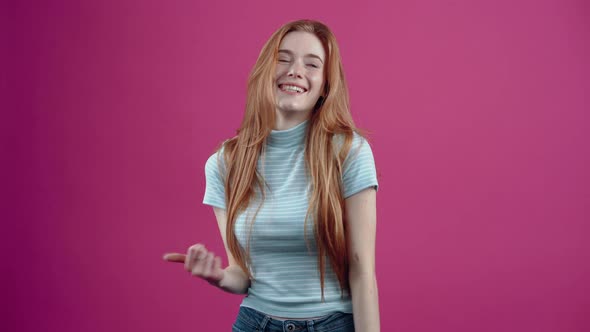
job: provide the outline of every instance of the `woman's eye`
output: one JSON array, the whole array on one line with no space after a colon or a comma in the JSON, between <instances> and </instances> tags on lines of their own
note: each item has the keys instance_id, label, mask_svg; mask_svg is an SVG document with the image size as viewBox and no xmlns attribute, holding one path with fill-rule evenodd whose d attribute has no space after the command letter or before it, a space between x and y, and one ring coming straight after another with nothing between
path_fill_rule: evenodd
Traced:
<instances>
[{"instance_id":1,"label":"woman's eye","mask_svg":"<svg viewBox=\"0 0 590 332\"><path fill-rule=\"evenodd\" d=\"M314 68L318 68L319 66L315 64L311 63L307 65L310 66Z\"/></svg>"},{"instance_id":2,"label":"woman's eye","mask_svg":"<svg viewBox=\"0 0 590 332\"><path fill-rule=\"evenodd\" d=\"M287 63L290 61L286 59L280 59L278 61L283 63Z\"/></svg>"}]
</instances>

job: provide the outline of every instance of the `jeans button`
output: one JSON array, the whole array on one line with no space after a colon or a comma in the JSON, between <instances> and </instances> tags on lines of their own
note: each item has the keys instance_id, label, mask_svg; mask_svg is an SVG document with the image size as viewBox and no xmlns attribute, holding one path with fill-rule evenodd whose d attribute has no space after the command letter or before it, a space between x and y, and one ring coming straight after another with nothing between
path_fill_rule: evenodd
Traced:
<instances>
[{"instance_id":1,"label":"jeans button","mask_svg":"<svg viewBox=\"0 0 590 332\"><path fill-rule=\"evenodd\" d=\"M287 327L287 330L292 331L296 328L295 327L294 324L289 323L286 327Z\"/></svg>"}]
</instances>

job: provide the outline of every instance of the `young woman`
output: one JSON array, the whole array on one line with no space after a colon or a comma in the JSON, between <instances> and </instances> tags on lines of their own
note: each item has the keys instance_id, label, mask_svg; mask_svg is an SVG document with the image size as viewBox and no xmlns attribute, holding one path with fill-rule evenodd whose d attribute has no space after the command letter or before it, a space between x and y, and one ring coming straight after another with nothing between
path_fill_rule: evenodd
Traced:
<instances>
[{"instance_id":1,"label":"young woman","mask_svg":"<svg viewBox=\"0 0 590 332\"><path fill-rule=\"evenodd\" d=\"M204 203L213 206L229 262L228 267L222 268L221 259L201 244L192 245L186 254L166 254L163 259L183 263L188 272L228 292L247 295L243 300L232 331L379 331L379 311L375 264L376 193L378 185L371 147L355 127L349 111L349 99L338 47L334 35L325 25L316 21L302 20L286 24L275 32L264 46L249 78L246 112L237 136L226 141L217 152L208 159L205 168L207 182Z\"/></svg>"}]
</instances>

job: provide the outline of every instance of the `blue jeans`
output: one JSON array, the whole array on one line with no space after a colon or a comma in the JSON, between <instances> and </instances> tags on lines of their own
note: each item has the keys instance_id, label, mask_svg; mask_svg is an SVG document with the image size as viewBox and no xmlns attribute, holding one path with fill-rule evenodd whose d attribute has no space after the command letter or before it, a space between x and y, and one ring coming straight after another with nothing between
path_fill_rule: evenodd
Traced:
<instances>
[{"instance_id":1,"label":"blue jeans","mask_svg":"<svg viewBox=\"0 0 590 332\"><path fill-rule=\"evenodd\" d=\"M263 332L354 332L354 328L353 315L348 313L343 313L339 312L319 318L310 320L281 320L275 319L265 314L251 308L241 306L235 322L232 328L232 332L251 332L256 331Z\"/></svg>"}]
</instances>

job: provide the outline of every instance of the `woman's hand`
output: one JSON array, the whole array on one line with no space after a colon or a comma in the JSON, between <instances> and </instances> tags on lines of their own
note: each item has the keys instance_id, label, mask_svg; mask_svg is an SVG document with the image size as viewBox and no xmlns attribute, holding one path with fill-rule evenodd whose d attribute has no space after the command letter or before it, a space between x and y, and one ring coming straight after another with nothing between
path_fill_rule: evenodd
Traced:
<instances>
[{"instance_id":1,"label":"woman's hand","mask_svg":"<svg viewBox=\"0 0 590 332\"><path fill-rule=\"evenodd\" d=\"M225 272L221 267L221 258L213 253L207 250L203 244L196 244L188 248L186 255L177 253L168 253L163 256L163 259L170 262L184 263L185 270L187 270L193 276L201 278L218 287L220 286L220 282L224 277Z\"/></svg>"},{"instance_id":2,"label":"woman's hand","mask_svg":"<svg viewBox=\"0 0 590 332\"><path fill-rule=\"evenodd\" d=\"M225 237L227 220L225 210L220 208L214 207L214 211L227 255L228 265L225 269L221 269L221 258L208 251L203 244L195 244L188 249L187 255L175 253L168 253L163 256L164 260L172 262L184 263L185 269L191 273L191 275L201 278L224 291L235 294L247 294L251 283L248 274L238 264L228 248Z\"/></svg>"}]
</instances>

